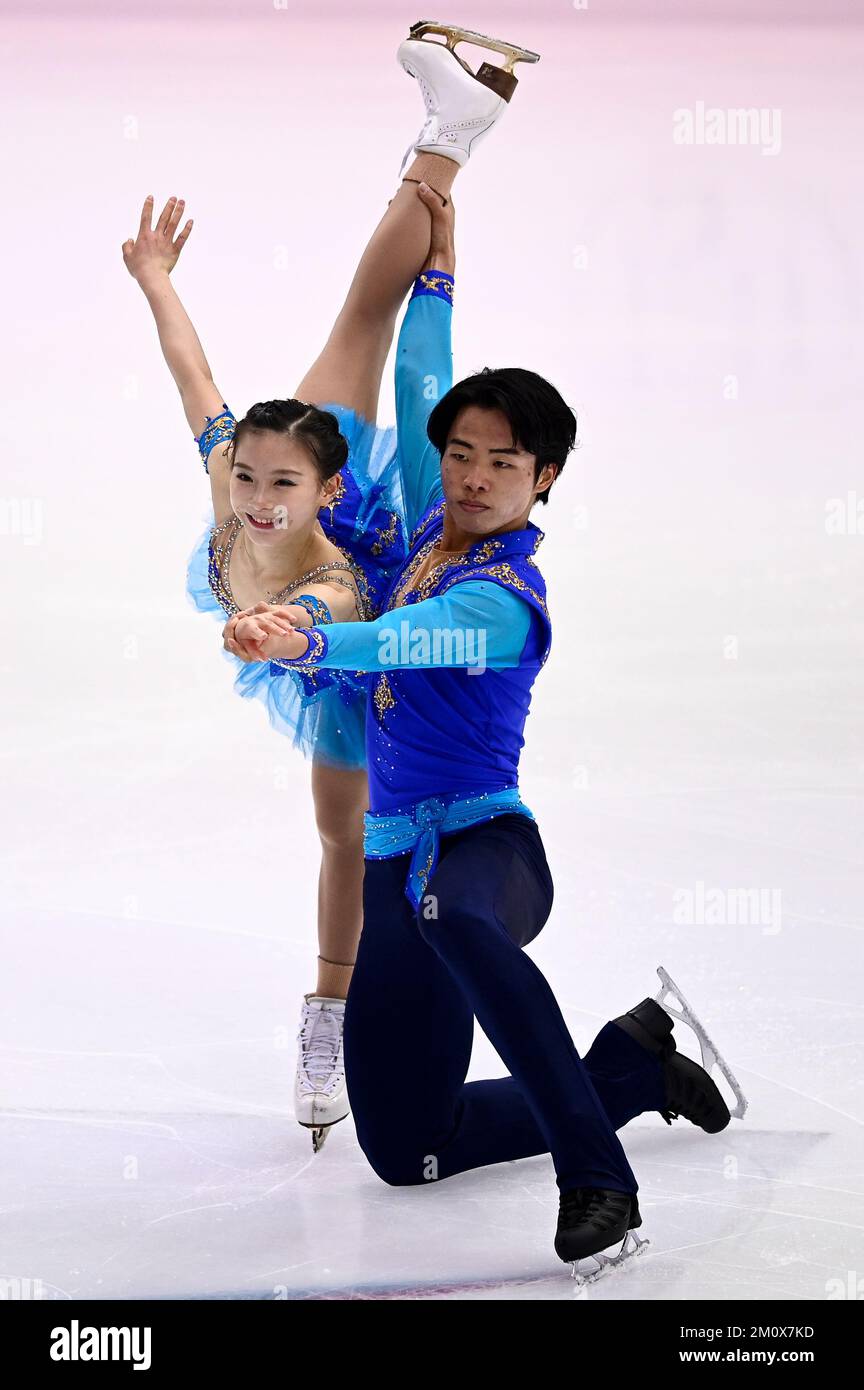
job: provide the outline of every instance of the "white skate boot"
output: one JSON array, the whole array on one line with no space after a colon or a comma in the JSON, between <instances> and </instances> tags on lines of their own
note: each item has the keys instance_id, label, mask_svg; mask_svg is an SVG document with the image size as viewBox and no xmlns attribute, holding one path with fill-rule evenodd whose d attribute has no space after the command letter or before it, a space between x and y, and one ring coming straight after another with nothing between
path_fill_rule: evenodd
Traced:
<instances>
[{"instance_id":1,"label":"white skate boot","mask_svg":"<svg viewBox=\"0 0 864 1390\"><path fill-rule=\"evenodd\" d=\"M323 1146L330 1128L349 1114L343 1055L344 1000L312 995L305 995L298 1041L298 1060L294 1095L296 1120L302 1125L312 1130L313 1151L317 1153Z\"/></svg>"},{"instance_id":2,"label":"white skate boot","mask_svg":"<svg viewBox=\"0 0 864 1390\"><path fill-rule=\"evenodd\" d=\"M409 37L400 45L397 56L400 64L420 85L427 112L425 124L403 162L402 173L412 152L443 155L464 166L477 143L484 137L503 113L517 85L512 69L517 61L534 63L540 60L538 54L476 32L431 21L421 21L411 26ZM455 51L456 43L465 42L507 55L502 67L484 61L475 73ZM430 33L443 35L447 42L441 43L424 36Z\"/></svg>"}]
</instances>

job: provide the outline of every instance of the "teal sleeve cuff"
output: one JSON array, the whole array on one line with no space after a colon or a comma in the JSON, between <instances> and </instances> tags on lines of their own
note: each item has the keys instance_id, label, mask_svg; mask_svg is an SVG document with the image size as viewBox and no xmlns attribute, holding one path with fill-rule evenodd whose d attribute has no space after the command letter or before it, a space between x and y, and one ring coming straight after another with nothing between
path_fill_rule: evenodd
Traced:
<instances>
[{"instance_id":1,"label":"teal sleeve cuff","mask_svg":"<svg viewBox=\"0 0 864 1390\"><path fill-rule=\"evenodd\" d=\"M315 626L307 628L299 629L306 638L308 643L306 652L302 656L295 658L271 658L271 664L290 669L313 669L326 664L324 659L327 655L329 643L327 634ZM361 628L364 624L355 624Z\"/></svg>"}]
</instances>

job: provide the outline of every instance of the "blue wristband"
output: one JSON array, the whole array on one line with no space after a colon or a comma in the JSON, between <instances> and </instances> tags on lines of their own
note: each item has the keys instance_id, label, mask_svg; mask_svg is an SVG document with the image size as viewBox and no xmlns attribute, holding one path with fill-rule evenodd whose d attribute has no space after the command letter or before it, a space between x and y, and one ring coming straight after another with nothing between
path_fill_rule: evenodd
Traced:
<instances>
[{"instance_id":1,"label":"blue wristband","mask_svg":"<svg viewBox=\"0 0 864 1390\"><path fill-rule=\"evenodd\" d=\"M298 629L307 639L308 644L307 651L301 656L297 658L271 658L271 664L290 669L316 669L321 659L327 655L328 645L326 634L315 627Z\"/></svg>"},{"instance_id":2,"label":"blue wristband","mask_svg":"<svg viewBox=\"0 0 864 1390\"><path fill-rule=\"evenodd\" d=\"M215 446L221 442L229 440L233 438L236 426L236 419L227 404L223 402L223 411L215 417L205 416L205 427L200 436L193 438L198 447L205 470L209 474L209 456Z\"/></svg>"},{"instance_id":3,"label":"blue wristband","mask_svg":"<svg viewBox=\"0 0 864 1390\"><path fill-rule=\"evenodd\" d=\"M436 271L423 271L417 277L414 283L411 299L426 295L440 298L452 304L454 292L454 277L449 272L434 270Z\"/></svg>"},{"instance_id":4,"label":"blue wristband","mask_svg":"<svg viewBox=\"0 0 864 1390\"><path fill-rule=\"evenodd\" d=\"M303 594L291 600L292 603L302 607L310 614L314 626L332 624L333 620L331 611L325 601L311 594ZM302 629L304 633L308 629Z\"/></svg>"}]
</instances>

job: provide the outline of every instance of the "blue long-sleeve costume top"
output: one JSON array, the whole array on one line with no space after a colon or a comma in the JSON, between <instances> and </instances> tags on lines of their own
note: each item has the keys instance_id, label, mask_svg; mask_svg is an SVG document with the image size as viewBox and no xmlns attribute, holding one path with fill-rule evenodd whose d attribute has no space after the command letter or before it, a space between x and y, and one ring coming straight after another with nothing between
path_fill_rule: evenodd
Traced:
<instances>
[{"instance_id":1,"label":"blue long-sleeve costume top","mask_svg":"<svg viewBox=\"0 0 864 1390\"><path fill-rule=\"evenodd\" d=\"M397 853L415 847L408 895L416 903L437 860L437 832L514 810L531 815L518 796L518 766L533 682L548 655L551 633L543 580L533 557L544 535L531 521L522 529L479 539L464 553L449 555L414 588L412 578L441 537L445 507L437 452L424 435L411 415L430 394L436 399L450 388L450 381L422 376L401 342L397 370L397 409L406 521L412 531L410 552L390 587L381 617L371 623L347 623L304 630L310 644L304 656L279 664L298 669L360 669L369 673L370 699L366 725L371 812L367 817L367 854ZM448 300L431 289L411 305L415 323L422 319L431 331L452 313Z\"/></svg>"},{"instance_id":2,"label":"blue long-sleeve costume top","mask_svg":"<svg viewBox=\"0 0 864 1390\"><path fill-rule=\"evenodd\" d=\"M387 612L374 622L341 623L327 628L326 649L320 645L315 668L338 670L386 671L400 667L451 665L498 669L518 666L531 625L530 609L507 588L479 580L421 602L398 616ZM406 531L413 532L422 516L440 506L443 496L439 453L427 438L426 425L433 406L452 386L451 322L452 302L446 280L432 272L419 276L398 340L395 379L400 477ZM440 634L461 629L484 636L465 646L455 641L446 642ZM284 662L285 667L302 666L302 662Z\"/></svg>"},{"instance_id":3,"label":"blue long-sleeve costume top","mask_svg":"<svg viewBox=\"0 0 864 1390\"><path fill-rule=\"evenodd\" d=\"M367 750L371 812L410 811L416 803L431 796L468 797L517 786L519 760L534 678L548 655L551 635L543 580L532 559L543 533L534 525L476 542L466 554L441 563L418 588L405 593L403 586L441 536L444 502L431 506L418 529L418 543L392 586L385 613L371 623L343 623L304 630L310 645L306 655L283 664L304 669L359 669L370 673L370 708L367 715Z\"/></svg>"}]
</instances>

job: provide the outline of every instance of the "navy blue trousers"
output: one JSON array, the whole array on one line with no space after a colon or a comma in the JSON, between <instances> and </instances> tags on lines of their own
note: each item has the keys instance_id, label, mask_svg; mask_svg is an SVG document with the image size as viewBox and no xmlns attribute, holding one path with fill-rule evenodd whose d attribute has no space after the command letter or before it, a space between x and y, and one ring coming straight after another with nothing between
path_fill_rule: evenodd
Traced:
<instances>
[{"instance_id":1,"label":"navy blue trousers","mask_svg":"<svg viewBox=\"0 0 864 1390\"><path fill-rule=\"evenodd\" d=\"M508 814L441 838L440 859L417 913L404 895L410 856L365 860L364 923L345 1012L344 1041L347 1088L360 1146L374 1170L387 1183L404 1185L439 1179L482 1166L550 1152L560 1191L583 1186L635 1193L638 1186L615 1131L642 1112L665 1107L665 1090L660 1062L614 1023L604 1025L583 1061L578 1054L547 980L522 948L538 935L552 910L553 886L537 824L521 814ZM509 1077L466 1083L475 1018L507 1067Z\"/></svg>"}]
</instances>

